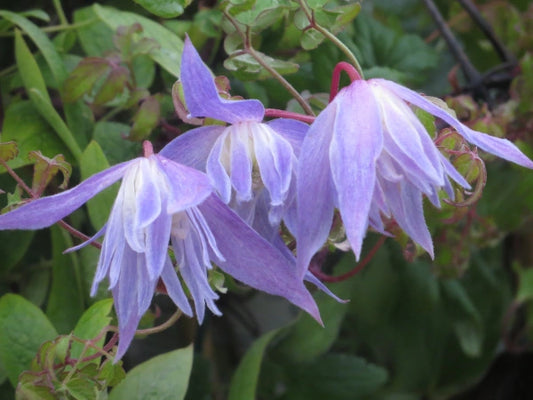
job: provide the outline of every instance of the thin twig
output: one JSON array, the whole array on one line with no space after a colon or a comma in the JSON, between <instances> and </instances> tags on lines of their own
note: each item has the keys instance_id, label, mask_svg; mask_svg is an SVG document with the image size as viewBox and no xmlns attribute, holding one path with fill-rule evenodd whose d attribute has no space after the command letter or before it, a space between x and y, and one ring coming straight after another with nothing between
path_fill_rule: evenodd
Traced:
<instances>
[{"instance_id":1,"label":"thin twig","mask_svg":"<svg viewBox=\"0 0 533 400\"><path fill-rule=\"evenodd\" d=\"M264 61L260 54L258 54L252 46L250 38L240 28L237 22L225 9L224 14L226 17L235 28L243 40L244 51L251 56L268 72L285 88L300 105L307 114L313 116L315 115L311 107L294 87L280 74L273 68Z\"/></svg>"},{"instance_id":2,"label":"thin twig","mask_svg":"<svg viewBox=\"0 0 533 400\"><path fill-rule=\"evenodd\" d=\"M488 23L483 17L475 5L471 0L458 0L459 2L478 26L488 39L499 56L504 62L511 62L515 64L517 61L515 56L511 53L508 50L498 38L492 28Z\"/></svg>"},{"instance_id":3,"label":"thin twig","mask_svg":"<svg viewBox=\"0 0 533 400\"><path fill-rule=\"evenodd\" d=\"M308 6L304 0L298 0L302 10L306 16L310 24L309 27L314 29L319 32L323 35L343 52L356 69L361 77L364 78L363 70L360 64L355 56L345 44L340 40L332 33L328 30L317 23L314 17L312 10L309 10Z\"/></svg>"},{"instance_id":4,"label":"thin twig","mask_svg":"<svg viewBox=\"0 0 533 400\"><path fill-rule=\"evenodd\" d=\"M370 262L377 252L381 247L385 241L387 237L382 235L379 239L363 260L362 260L351 270L346 273L339 276L332 276L325 274L318 270L310 270L312 274L322 281L327 282L340 282L345 280L357 274Z\"/></svg>"},{"instance_id":5,"label":"thin twig","mask_svg":"<svg viewBox=\"0 0 533 400\"><path fill-rule=\"evenodd\" d=\"M135 333L137 335L147 335L160 332L165 330L171 326L181 317L182 313L182 312L179 308L167 321L155 327L146 329L137 330Z\"/></svg>"},{"instance_id":6,"label":"thin twig","mask_svg":"<svg viewBox=\"0 0 533 400\"><path fill-rule=\"evenodd\" d=\"M438 28L455 58L457 59L466 78L468 80L472 87L481 91L481 95L486 96L485 90L479 87L479 83L481 82L481 75L473 65L447 25L445 21L433 0L423 0Z\"/></svg>"}]
</instances>

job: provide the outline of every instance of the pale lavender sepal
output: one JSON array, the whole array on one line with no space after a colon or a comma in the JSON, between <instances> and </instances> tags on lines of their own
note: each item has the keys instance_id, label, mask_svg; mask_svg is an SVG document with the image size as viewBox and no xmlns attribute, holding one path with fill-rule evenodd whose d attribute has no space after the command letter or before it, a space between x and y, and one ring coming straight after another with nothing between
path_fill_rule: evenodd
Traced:
<instances>
[{"instance_id":1,"label":"pale lavender sepal","mask_svg":"<svg viewBox=\"0 0 533 400\"><path fill-rule=\"evenodd\" d=\"M230 161L230 177L231 183L236 192L237 200L246 202L251 200L253 195L252 190L252 161L248 153L248 143L249 141L247 135L244 138L234 132L231 136L230 145L231 160Z\"/></svg>"},{"instance_id":2,"label":"pale lavender sepal","mask_svg":"<svg viewBox=\"0 0 533 400\"><path fill-rule=\"evenodd\" d=\"M220 97L210 71L206 65L205 65L188 37L185 38L184 47L182 58L180 79L183 86L183 90L186 104L191 116L196 117L208 117L231 123L246 121L262 121L264 114L264 108L260 101L256 100L227 100Z\"/></svg>"},{"instance_id":3,"label":"pale lavender sepal","mask_svg":"<svg viewBox=\"0 0 533 400\"><path fill-rule=\"evenodd\" d=\"M357 81L346 89L340 92L334 102L338 103L338 108L331 145L329 152L333 180L337 189L339 208L349 241L357 259L359 259L363 241L368 227L368 218L375 188L376 174L376 161L382 151L383 143L382 122L378 110L378 106L370 86L364 81Z\"/></svg>"},{"instance_id":4,"label":"pale lavender sepal","mask_svg":"<svg viewBox=\"0 0 533 400\"><path fill-rule=\"evenodd\" d=\"M533 162L525 155L509 140L495 137L470 129L448 113L419 94L411 90L393 82L381 79L374 79L381 85L386 87L403 99L439 118L446 122L453 127L469 142L488 152L506 160L510 161L527 168L533 169Z\"/></svg>"},{"instance_id":5,"label":"pale lavender sepal","mask_svg":"<svg viewBox=\"0 0 533 400\"><path fill-rule=\"evenodd\" d=\"M405 232L409 236L426 250L432 258L434 258L433 243L424 218L422 198L422 193L406 180L395 183L382 180L381 184L384 190L390 208L395 219L398 224Z\"/></svg>"},{"instance_id":6,"label":"pale lavender sepal","mask_svg":"<svg viewBox=\"0 0 533 400\"><path fill-rule=\"evenodd\" d=\"M82 248L86 247L88 245L93 243L105 234L107 226L107 222L104 226L91 237L83 242L75 246L69 248L63 251L63 254L67 254L81 249Z\"/></svg>"},{"instance_id":7,"label":"pale lavender sepal","mask_svg":"<svg viewBox=\"0 0 533 400\"><path fill-rule=\"evenodd\" d=\"M223 164L223 160L222 160L225 142L228 134L227 130L217 139L208 157L206 165L206 171L211 183L216 190L221 199L227 204L230 200L232 191L231 180Z\"/></svg>"},{"instance_id":8,"label":"pale lavender sepal","mask_svg":"<svg viewBox=\"0 0 533 400\"><path fill-rule=\"evenodd\" d=\"M145 251L146 264L149 278L152 281L156 280L161 274L165 264L167 255L172 221L172 216L163 211L145 230L146 241L147 245ZM166 198L161 203L161 208L166 210Z\"/></svg>"},{"instance_id":9,"label":"pale lavender sepal","mask_svg":"<svg viewBox=\"0 0 533 400\"><path fill-rule=\"evenodd\" d=\"M184 292L181 284L176 272L173 267L170 259L167 254L165 264L161 274L161 278L166 288L168 295L183 313L188 316L192 318L193 313L188 300Z\"/></svg>"},{"instance_id":10,"label":"pale lavender sepal","mask_svg":"<svg viewBox=\"0 0 533 400\"><path fill-rule=\"evenodd\" d=\"M267 122L267 125L289 142L292 147L294 153L297 158L299 158L301 147L306 134L309 129L309 125L302 122L290 119L279 118Z\"/></svg>"},{"instance_id":11,"label":"pale lavender sepal","mask_svg":"<svg viewBox=\"0 0 533 400\"><path fill-rule=\"evenodd\" d=\"M337 112L337 105L334 101L322 111L311 126L303 142L298 166L297 181L297 213L298 217L297 232L297 270L302 278L307 270L312 257L322 246L326 240L330 231L335 203L334 198L336 194L331 177L329 154L329 148L333 132L333 128Z\"/></svg>"},{"instance_id":12,"label":"pale lavender sepal","mask_svg":"<svg viewBox=\"0 0 533 400\"><path fill-rule=\"evenodd\" d=\"M141 317L139 310L136 279L138 278L136 265L137 261L136 253L128 248L126 252L125 260L132 266L130 273L124 273L120 274L119 278L112 292L119 325L119 342L117 352L115 356L114 362L117 362L124 355L132 340Z\"/></svg>"},{"instance_id":13,"label":"pale lavender sepal","mask_svg":"<svg viewBox=\"0 0 533 400\"><path fill-rule=\"evenodd\" d=\"M388 91L375 85L373 93L378 93L381 110L381 115L384 125L383 131L384 145L385 150L408 172L410 176L417 177L417 181L421 181L432 186L440 186L444 184L442 167L440 163L438 151L424 128L404 101Z\"/></svg>"},{"instance_id":14,"label":"pale lavender sepal","mask_svg":"<svg viewBox=\"0 0 533 400\"><path fill-rule=\"evenodd\" d=\"M195 169L166 158L160 155L155 155L156 159L166 176L168 186L170 189L170 193L168 193L168 200L166 213L173 214L195 206L202 202L205 198L209 196L213 190L208 178L205 174Z\"/></svg>"},{"instance_id":15,"label":"pale lavender sepal","mask_svg":"<svg viewBox=\"0 0 533 400\"><path fill-rule=\"evenodd\" d=\"M206 161L215 142L227 127L216 125L211 125L197 128L187 131L171 141L157 154L173 161L196 169L205 172Z\"/></svg>"},{"instance_id":16,"label":"pale lavender sepal","mask_svg":"<svg viewBox=\"0 0 533 400\"><path fill-rule=\"evenodd\" d=\"M271 205L276 206L283 204L288 191L292 175L293 161L293 152L290 143L280 136L275 134L268 125L262 124L256 124L252 126L252 134L254 138L254 150L263 183L269 192L271 199Z\"/></svg>"},{"instance_id":17,"label":"pale lavender sepal","mask_svg":"<svg viewBox=\"0 0 533 400\"><path fill-rule=\"evenodd\" d=\"M75 187L64 192L34 200L18 208L0 216L0 229L4 230L13 229L39 229L47 227L57 222L77 209L91 198L97 193L108 187L120 179L129 166L138 160L134 160L118 164L92 176Z\"/></svg>"},{"instance_id":18,"label":"pale lavender sepal","mask_svg":"<svg viewBox=\"0 0 533 400\"><path fill-rule=\"evenodd\" d=\"M226 260L216 262L220 268L240 281L248 285L271 294L281 296L307 312L321 324L319 311L314 300L304 285L301 277L297 272L295 268L281 252L256 233L218 198L212 195L198 207L208 222L210 230L216 238L218 247Z\"/></svg>"}]
</instances>

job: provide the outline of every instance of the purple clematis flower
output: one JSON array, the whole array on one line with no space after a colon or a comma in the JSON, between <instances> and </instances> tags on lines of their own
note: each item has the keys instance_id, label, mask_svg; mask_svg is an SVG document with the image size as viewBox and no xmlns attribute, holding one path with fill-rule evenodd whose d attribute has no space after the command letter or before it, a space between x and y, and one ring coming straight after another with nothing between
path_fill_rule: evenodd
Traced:
<instances>
[{"instance_id":1,"label":"purple clematis flower","mask_svg":"<svg viewBox=\"0 0 533 400\"><path fill-rule=\"evenodd\" d=\"M408 104L419 107L452 126L469 142L490 153L528 168L533 168L533 163L510 141L474 131L419 94L393 82L381 79L354 81L339 92L332 102L322 111L311 126L302 145L297 180L298 214L297 238L298 244L298 269L306 270L312 256L326 241L331 225L334 208L338 208L345 227L347 238L357 258L360 254L363 240L369 226L379 231L384 232L382 216L393 217L404 231L433 257L433 246L431 237L425 222L422 205L422 194L426 195L434 205L439 206L438 191L443 188L452 199L454 194L449 178L467 189L469 184L440 152Z\"/></svg>"},{"instance_id":2,"label":"purple clematis flower","mask_svg":"<svg viewBox=\"0 0 533 400\"><path fill-rule=\"evenodd\" d=\"M267 213L271 224L277 228L282 217L286 217L288 205L295 199L295 189L294 180L296 165L296 154L309 125L294 120L280 119L262 123L266 111L259 100L228 100L220 97L209 69L202 61L190 40L186 38L182 59L181 78L186 104L192 117L208 117L230 123L228 126L211 125L193 129L180 136L166 146L161 152L163 156L189 166L205 171L221 199L228 204L246 221L252 226L256 213ZM266 201L258 202L259 196L266 196Z\"/></svg>"},{"instance_id":3,"label":"purple clematis flower","mask_svg":"<svg viewBox=\"0 0 533 400\"><path fill-rule=\"evenodd\" d=\"M122 183L106 225L90 240L69 250L76 250L105 234L92 289L93 296L99 283L107 276L112 291L118 318L120 339L116 359L120 359L128 348L140 319L149 307L157 282L161 279L173 301L186 314L192 317L192 310L168 254L168 248L170 241L175 253L179 274L192 295L198 319L202 321L206 305L216 314L221 314L213 301L218 297L208 283L207 270L212 268L211 262L216 263L221 269L240 281L253 287L271 294L282 296L311 314L316 320L321 321L316 304L297 273L293 262L253 230L214 194L208 178L204 173L152 153L151 143L145 142L145 156L112 167L91 177L70 190L51 196L32 201L0 217L0 229L38 229L50 226L74 211L96 194L122 178Z\"/></svg>"}]
</instances>

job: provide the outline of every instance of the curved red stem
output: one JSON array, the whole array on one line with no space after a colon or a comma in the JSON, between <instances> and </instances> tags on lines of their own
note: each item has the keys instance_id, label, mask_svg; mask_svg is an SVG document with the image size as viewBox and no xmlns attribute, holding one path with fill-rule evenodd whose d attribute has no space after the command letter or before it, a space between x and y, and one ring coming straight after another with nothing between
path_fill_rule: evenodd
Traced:
<instances>
[{"instance_id":1,"label":"curved red stem","mask_svg":"<svg viewBox=\"0 0 533 400\"><path fill-rule=\"evenodd\" d=\"M265 111L265 117L293 119L307 123L313 123L316 117L313 116L305 115L293 112L282 110L266 108Z\"/></svg>"},{"instance_id":2,"label":"curved red stem","mask_svg":"<svg viewBox=\"0 0 533 400\"><path fill-rule=\"evenodd\" d=\"M343 61L338 63L333 70L329 101L331 102L335 97L339 91L340 75L342 71L346 72L350 78L351 82L362 79L355 67L348 63Z\"/></svg>"},{"instance_id":3,"label":"curved red stem","mask_svg":"<svg viewBox=\"0 0 533 400\"><path fill-rule=\"evenodd\" d=\"M368 253L363 260L362 260L351 270L339 276L332 276L325 274L320 271L316 270L310 270L312 274L316 276L319 279L324 282L340 282L345 280L357 274L370 262L377 252L381 247L385 241L387 237L382 235L376 243Z\"/></svg>"}]
</instances>

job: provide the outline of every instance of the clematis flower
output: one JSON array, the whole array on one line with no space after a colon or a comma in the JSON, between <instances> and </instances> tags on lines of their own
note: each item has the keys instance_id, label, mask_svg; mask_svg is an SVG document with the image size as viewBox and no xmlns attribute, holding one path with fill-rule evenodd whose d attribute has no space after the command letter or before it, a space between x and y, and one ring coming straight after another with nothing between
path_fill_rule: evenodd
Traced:
<instances>
[{"instance_id":1,"label":"clematis flower","mask_svg":"<svg viewBox=\"0 0 533 400\"><path fill-rule=\"evenodd\" d=\"M69 250L76 250L105 234L91 292L93 296L99 283L107 276L118 318L120 339L116 359L120 359L128 348L140 319L149 307L157 282L161 279L173 301L186 314L192 317L192 310L182 287L181 279L187 286L192 296L199 321L203 319L206 305L216 314L221 314L214 302L218 297L209 286L207 273L213 261L224 271L246 284L271 294L282 296L308 312L320 322L317 306L298 275L293 262L254 231L215 195L207 177L204 173L177 163L153 152L150 142L145 142L145 156L112 167L89 178L75 187L62 193L32 201L0 217L0 229L38 229L50 226L74 211L96 194L122 178L122 183L107 223L92 239ZM174 250L181 281L167 252L170 241Z\"/></svg>"},{"instance_id":2,"label":"clematis flower","mask_svg":"<svg viewBox=\"0 0 533 400\"><path fill-rule=\"evenodd\" d=\"M425 222L421 198L425 194L434 205L439 206L438 192L442 188L452 199L454 194L449 178L466 189L469 185L437 148L408 103L424 110L452 126L469 142L490 153L528 168L533 168L533 163L510 141L472 130L419 94L393 82L382 79L366 80L355 80L347 87L343 88L333 100L319 115L311 126L302 145L297 183L298 209L298 269L306 270L312 256L326 241L331 225L334 208L338 208L345 227L347 238L357 258L360 254L363 240L369 226L384 233L382 216L393 217L401 228L433 257L433 246L431 237Z\"/></svg>"},{"instance_id":3,"label":"clematis flower","mask_svg":"<svg viewBox=\"0 0 533 400\"><path fill-rule=\"evenodd\" d=\"M193 129L180 136L166 146L161 152L165 157L206 172L221 199L228 204L245 220L252 226L256 213L267 213L271 224L277 227L289 204L295 199L295 190L294 181L297 151L308 128L306 124L294 120L280 119L262 123L266 111L259 100L228 100L220 97L210 71L202 61L190 40L186 37L182 60L180 80L183 86L185 101L191 117L207 117L223 121L231 125L225 126L213 125ZM258 202L259 196L266 196L266 202Z\"/></svg>"}]
</instances>

